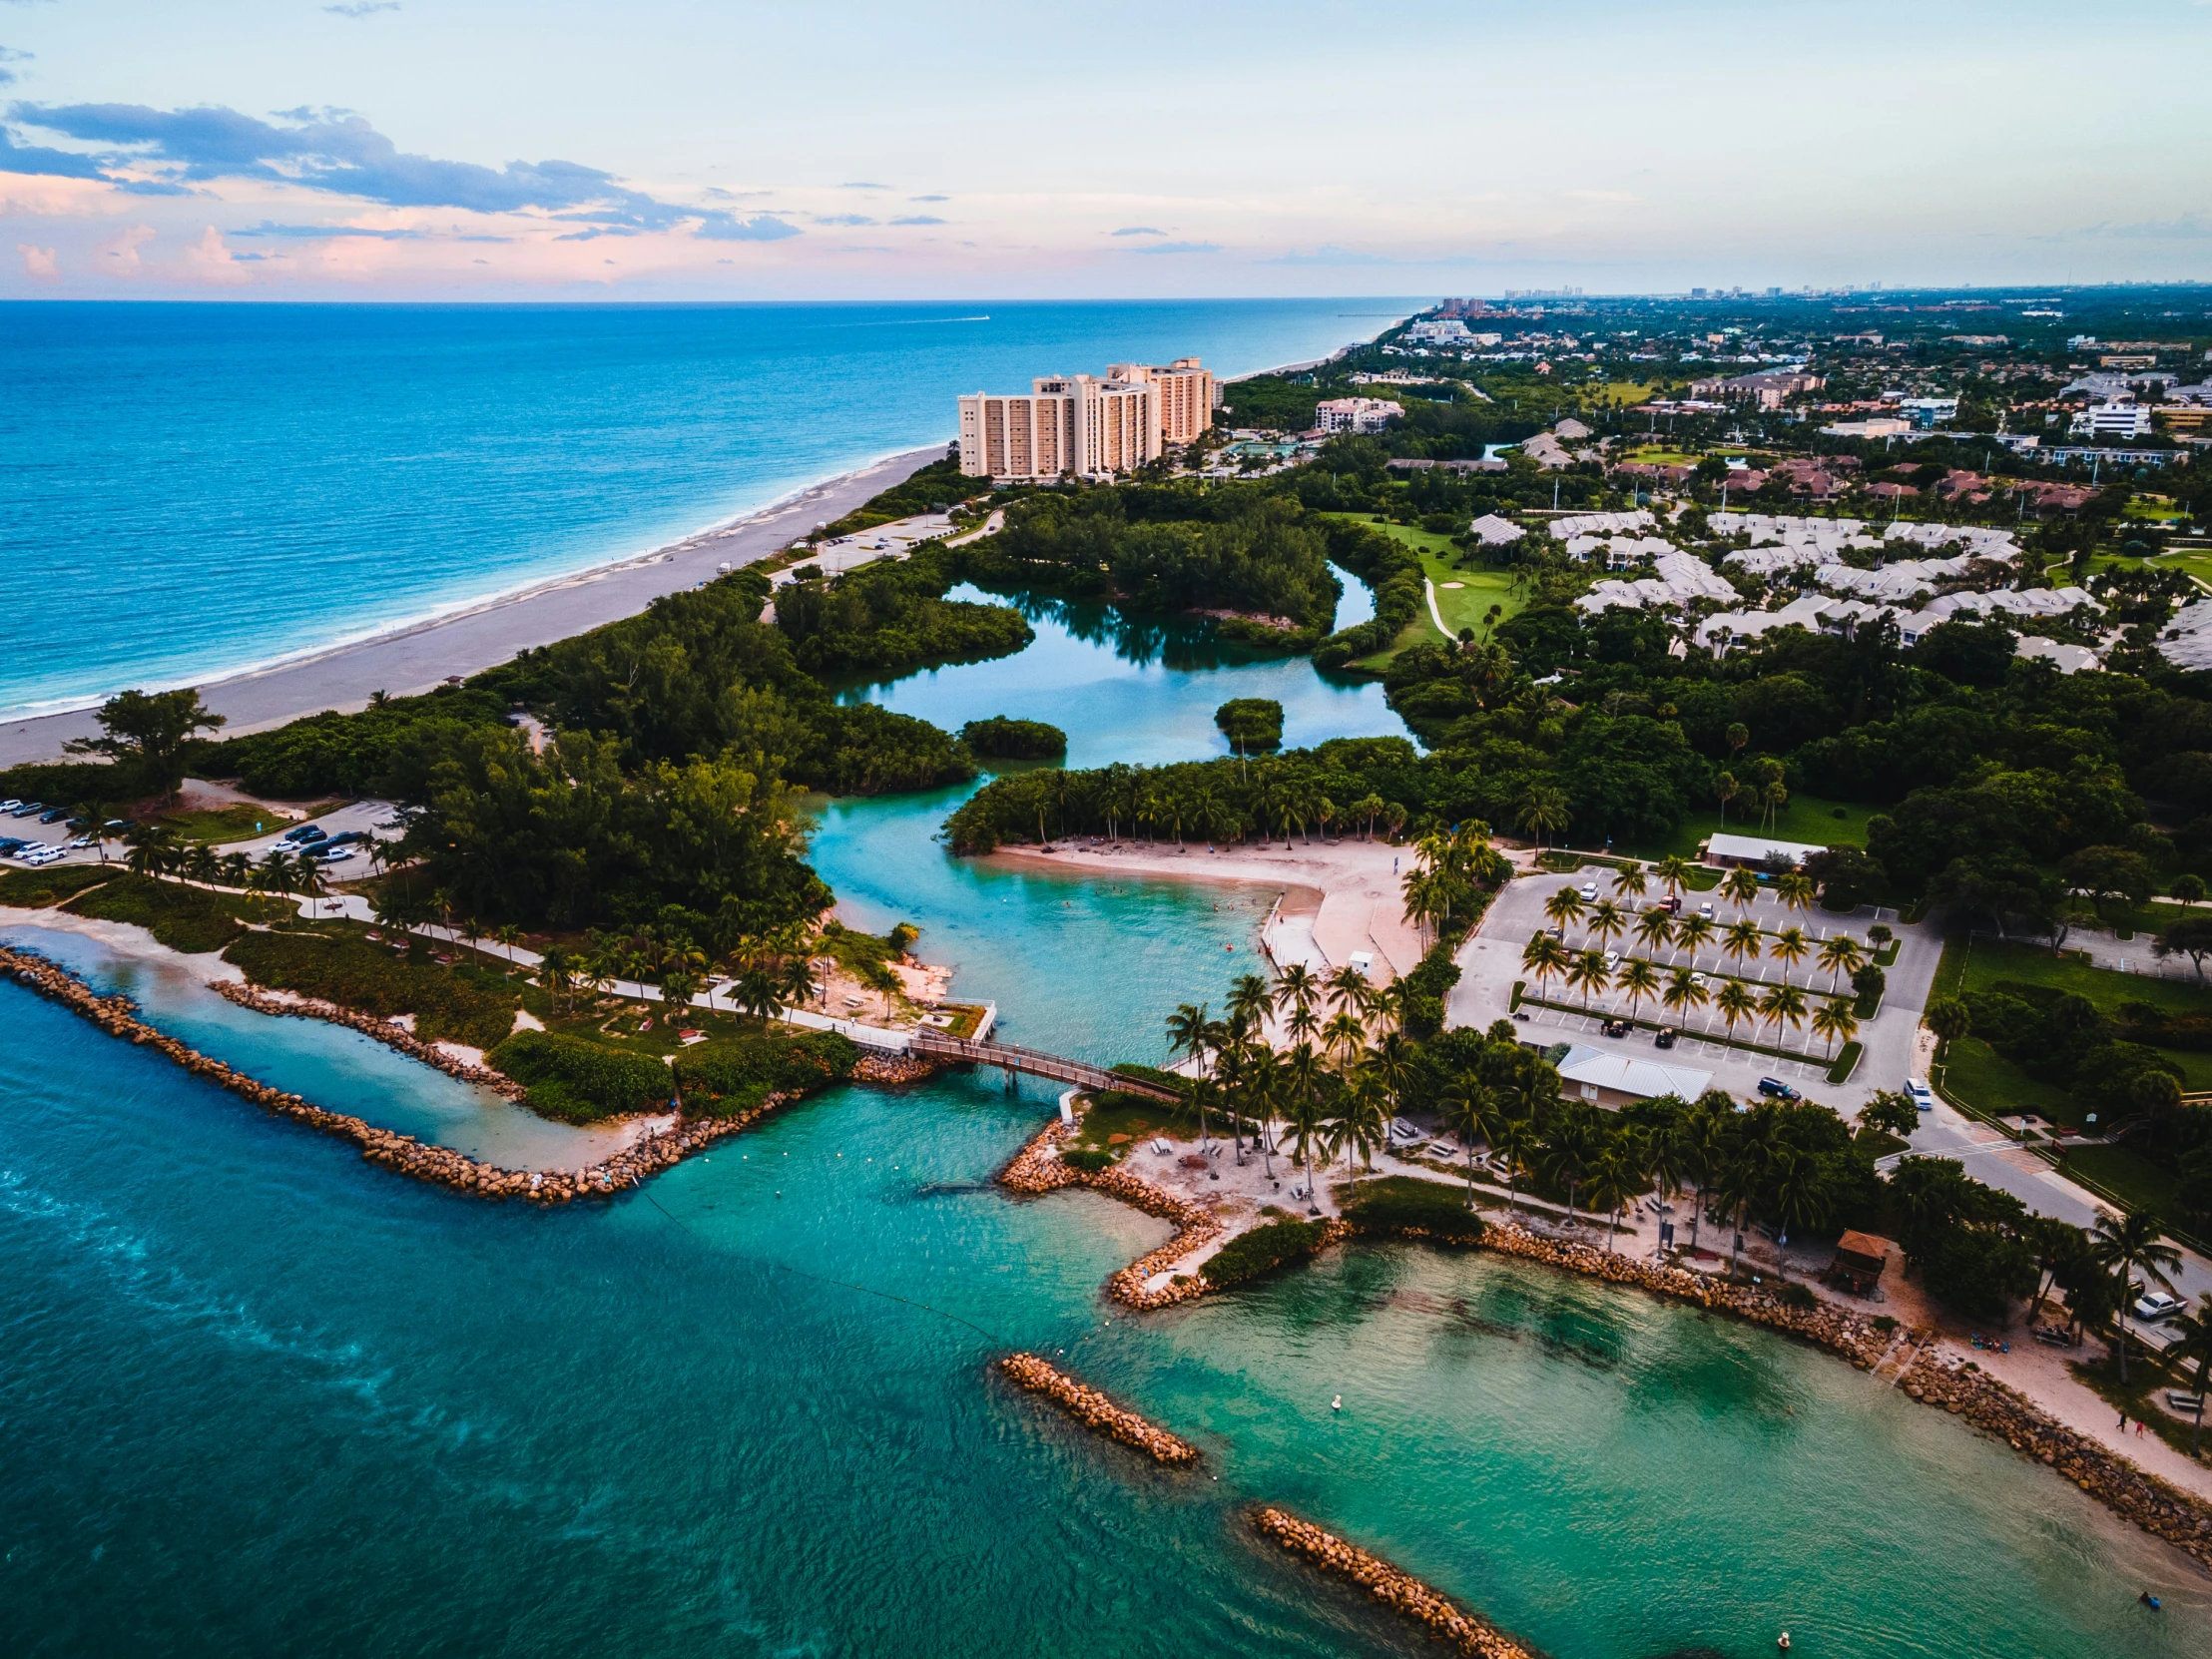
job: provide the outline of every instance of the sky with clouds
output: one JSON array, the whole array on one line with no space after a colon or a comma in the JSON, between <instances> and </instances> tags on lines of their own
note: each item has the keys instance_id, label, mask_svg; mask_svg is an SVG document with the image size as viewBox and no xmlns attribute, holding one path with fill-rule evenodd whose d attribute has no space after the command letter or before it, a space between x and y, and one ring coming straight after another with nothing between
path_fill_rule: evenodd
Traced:
<instances>
[{"instance_id":1,"label":"sky with clouds","mask_svg":"<svg viewBox=\"0 0 2212 1659\"><path fill-rule=\"evenodd\" d=\"M2134 0L2124 7L1993 0L1766 4L1636 0L1301 0L1076 7L680 0L0 0L0 295L134 296L762 298L1397 293L1579 284L1592 291L1662 291L1694 284L2011 283L2212 277L2212 124L2203 119L2212 3Z\"/></svg>"}]
</instances>

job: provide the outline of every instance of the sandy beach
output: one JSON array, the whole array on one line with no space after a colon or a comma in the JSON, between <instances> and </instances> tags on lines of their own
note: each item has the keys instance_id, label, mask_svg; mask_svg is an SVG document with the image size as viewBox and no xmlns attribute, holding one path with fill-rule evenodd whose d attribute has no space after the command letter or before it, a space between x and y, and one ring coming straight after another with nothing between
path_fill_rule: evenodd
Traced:
<instances>
[{"instance_id":1,"label":"sandy beach","mask_svg":"<svg viewBox=\"0 0 2212 1659\"><path fill-rule=\"evenodd\" d=\"M644 610L653 599L713 578L722 564L743 565L765 557L818 523L835 519L943 455L942 444L893 455L868 467L824 481L746 518L642 555L543 582L456 612L270 668L202 685L207 703L228 718L230 736L260 730L327 709L356 711L379 689L397 696L426 692L452 675L468 676L507 660L521 649L545 645ZM0 766L61 759L67 740L97 734L90 709L5 722L0 728Z\"/></svg>"},{"instance_id":2,"label":"sandy beach","mask_svg":"<svg viewBox=\"0 0 2212 1659\"><path fill-rule=\"evenodd\" d=\"M1340 840L1210 848L1202 843L1061 842L1048 849L1029 846L1000 848L990 858L1092 874L1155 874L1187 879L1235 881L1273 885L1284 892L1284 902L1267 930L1266 943L1279 965L1301 959L1323 974L1345 964L1357 952L1373 956L1372 979L1380 985L1410 971L1420 960L1424 942L1403 917L1401 879L1412 863L1410 850L1378 841Z\"/></svg>"}]
</instances>

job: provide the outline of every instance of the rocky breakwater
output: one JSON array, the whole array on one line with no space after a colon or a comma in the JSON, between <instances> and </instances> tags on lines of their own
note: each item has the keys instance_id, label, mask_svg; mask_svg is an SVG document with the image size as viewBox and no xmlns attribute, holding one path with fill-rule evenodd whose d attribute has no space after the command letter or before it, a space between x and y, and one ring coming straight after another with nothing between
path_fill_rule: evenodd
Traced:
<instances>
[{"instance_id":1,"label":"rocky breakwater","mask_svg":"<svg viewBox=\"0 0 2212 1659\"><path fill-rule=\"evenodd\" d=\"M1223 1224L1209 1211L1147 1181L1116 1164L1097 1171L1080 1170L1062 1161L1061 1144L1072 1132L1070 1126L1054 1121L1026 1144L999 1174L998 1181L1011 1190L1034 1195L1069 1186L1083 1186L1175 1224L1176 1236L1111 1276L1107 1289L1116 1300L1142 1312L1157 1309L1203 1295L1209 1286L1201 1276L1193 1275L1148 1290L1147 1283L1223 1235Z\"/></svg>"},{"instance_id":2,"label":"rocky breakwater","mask_svg":"<svg viewBox=\"0 0 2212 1659\"><path fill-rule=\"evenodd\" d=\"M66 1007L110 1035L157 1052L191 1074L301 1125L355 1143L364 1159L397 1173L489 1200L515 1199L549 1206L614 1195L743 1129L795 1095L771 1095L753 1110L726 1118L684 1119L672 1131L651 1133L598 1163L574 1170L507 1170L319 1106L248 1076L144 1022L130 998L100 995L74 973L34 953L0 945L0 974Z\"/></svg>"},{"instance_id":3,"label":"rocky breakwater","mask_svg":"<svg viewBox=\"0 0 2212 1659\"><path fill-rule=\"evenodd\" d=\"M2212 1569L2212 1504L2170 1485L2092 1439L2060 1423L2012 1389L1972 1365L1950 1366L1924 1347L1899 1382L1908 1395L1956 1415L1988 1433L2004 1438L2017 1451L2051 1467L2119 1516L2175 1545L2203 1565Z\"/></svg>"},{"instance_id":4,"label":"rocky breakwater","mask_svg":"<svg viewBox=\"0 0 2212 1659\"><path fill-rule=\"evenodd\" d=\"M1067 1376L1037 1356L1018 1352L997 1362L998 1370L1017 1386L1049 1399L1090 1430L1134 1447L1166 1465L1187 1466L1197 1462L1201 1454L1195 1446L1111 1400L1107 1395Z\"/></svg>"},{"instance_id":5,"label":"rocky breakwater","mask_svg":"<svg viewBox=\"0 0 2212 1659\"><path fill-rule=\"evenodd\" d=\"M2212 1568L2212 1505L2145 1472L2124 1457L2071 1429L1978 1368L1948 1366L1924 1346L1906 1369L1899 1384L1910 1397L1948 1411L2058 1471L2122 1518L2176 1545L2207 1568ZM1870 1371L1889 1349L1892 1339L1854 1311L1825 1301L1792 1306L1768 1289L1719 1281L1683 1269L1633 1260L1589 1246L1543 1239L1511 1225L1492 1225L1482 1241L1486 1248L1616 1283L1632 1285L1812 1342Z\"/></svg>"},{"instance_id":6,"label":"rocky breakwater","mask_svg":"<svg viewBox=\"0 0 2212 1659\"><path fill-rule=\"evenodd\" d=\"M268 1015L313 1018L353 1029L391 1047L406 1056L464 1082L493 1089L511 1099L522 1100L526 1093L524 1087L496 1070L471 1064L430 1042L426 1042L393 1021L316 998L289 993L280 994L235 981L215 981L214 990L234 1004Z\"/></svg>"},{"instance_id":7,"label":"rocky breakwater","mask_svg":"<svg viewBox=\"0 0 2212 1659\"><path fill-rule=\"evenodd\" d=\"M1533 1650L1513 1640L1412 1575L1322 1528L1270 1505L1254 1510L1251 1519L1256 1530L1288 1552L1298 1554L1325 1571L1350 1579L1377 1599L1423 1626L1434 1637L1477 1659L1534 1659Z\"/></svg>"}]
</instances>

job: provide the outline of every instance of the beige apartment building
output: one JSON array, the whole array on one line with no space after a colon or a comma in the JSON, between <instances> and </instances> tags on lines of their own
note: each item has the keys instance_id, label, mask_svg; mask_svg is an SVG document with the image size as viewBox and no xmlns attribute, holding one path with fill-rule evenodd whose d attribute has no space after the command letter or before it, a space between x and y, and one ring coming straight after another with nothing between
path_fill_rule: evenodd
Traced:
<instances>
[{"instance_id":1,"label":"beige apartment building","mask_svg":"<svg viewBox=\"0 0 2212 1659\"><path fill-rule=\"evenodd\" d=\"M1105 477L1128 473L1158 457L1168 443L1188 443L1211 424L1213 377L1192 357L1165 366L1113 364L1104 378L1087 375L1037 377L1029 394L969 394L959 397L961 466L966 475L1019 480L1051 479L1067 475Z\"/></svg>"}]
</instances>

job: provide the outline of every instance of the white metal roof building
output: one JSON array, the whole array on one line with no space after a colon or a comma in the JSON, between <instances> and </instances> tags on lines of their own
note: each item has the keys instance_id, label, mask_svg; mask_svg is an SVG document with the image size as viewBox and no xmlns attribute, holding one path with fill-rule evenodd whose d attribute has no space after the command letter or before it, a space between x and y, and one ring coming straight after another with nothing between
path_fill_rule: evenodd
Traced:
<instances>
[{"instance_id":1,"label":"white metal roof building","mask_svg":"<svg viewBox=\"0 0 2212 1659\"><path fill-rule=\"evenodd\" d=\"M1824 844L1802 843L1762 834L1738 834L1717 831L1707 841L1703 856L1707 862L1724 865L1764 865L1770 858L1779 857L1800 865L1808 856L1827 849Z\"/></svg>"},{"instance_id":2,"label":"white metal roof building","mask_svg":"<svg viewBox=\"0 0 2212 1659\"><path fill-rule=\"evenodd\" d=\"M1578 1043L1563 1057L1557 1068L1566 1093L1605 1107L1616 1107L1636 1101L1672 1094L1690 1102L1706 1091L1711 1082L1711 1071L1661 1062Z\"/></svg>"}]
</instances>

